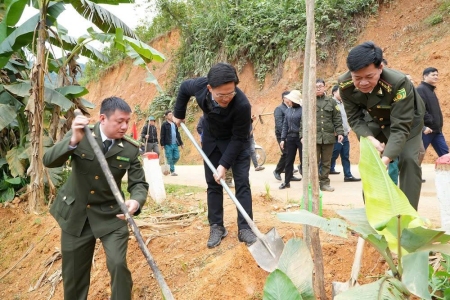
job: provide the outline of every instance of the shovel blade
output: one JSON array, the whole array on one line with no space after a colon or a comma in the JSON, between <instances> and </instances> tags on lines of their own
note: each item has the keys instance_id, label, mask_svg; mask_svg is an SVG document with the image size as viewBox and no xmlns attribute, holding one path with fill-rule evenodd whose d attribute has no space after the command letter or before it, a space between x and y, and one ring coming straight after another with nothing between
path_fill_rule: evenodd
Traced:
<instances>
[{"instance_id":1,"label":"shovel blade","mask_svg":"<svg viewBox=\"0 0 450 300\"><path fill-rule=\"evenodd\" d=\"M268 245L267 247L262 239L257 238L257 241L250 246L248 248L255 260L262 269L268 272L272 272L277 268L279 260L284 248L284 243L282 239L274 227L263 236ZM268 247L270 248L270 252L268 248Z\"/></svg>"}]
</instances>

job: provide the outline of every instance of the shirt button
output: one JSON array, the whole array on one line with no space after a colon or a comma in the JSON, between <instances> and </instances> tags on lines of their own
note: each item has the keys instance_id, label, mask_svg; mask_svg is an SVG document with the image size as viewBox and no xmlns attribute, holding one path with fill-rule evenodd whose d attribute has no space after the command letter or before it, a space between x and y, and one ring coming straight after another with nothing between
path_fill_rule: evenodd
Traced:
<instances>
[{"instance_id":1,"label":"shirt button","mask_svg":"<svg viewBox=\"0 0 450 300\"><path fill-rule=\"evenodd\" d=\"M90 207L89 203L87 206L88 210Z\"/></svg>"},{"instance_id":2,"label":"shirt button","mask_svg":"<svg viewBox=\"0 0 450 300\"><path fill-rule=\"evenodd\" d=\"M91 190L90 193L93 194L96 192L93 190Z\"/></svg>"},{"instance_id":3,"label":"shirt button","mask_svg":"<svg viewBox=\"0 0 450 300\"><path fill-rule=\"evenodd\" d=\"M120 169L122 166L123 165L119 165Z\"/></svg>"},{"instance_id":4,"label":"shirt button","mask_svg":"<svg viewBox=\"0 0 450 300\"><path fill-rule=\"evenodd\" d=\"M371 110L372 109L368 109L369 113Z\"/></svg>"},{"instance_id":5,"label":"shirt button","mask_svg":"<svg viewBox=\"0 0 450 300\"><path fill-rule=\"evenodd\" d=\"M385 125L383 125L382 124L381 129L384 129L385 127Z\"/></svg>"},{"instance_id":6,"label":"shirt button","mask_svg":"<svg viewBox=\"0 0 450 300\"><path fill-rule=\"evenodd\" d=\"M110 207L111 209L114 208L112 204Z\"/></svg>"},{"instance_id":7,"label":"shirt button","mask_svg":"<svg viewBox=\"0 0 450 300\"><path fill-rule=\"evenodd\" d=\"M85 156L84 152L83 154L81 154L82 157L86 157Z\"/></svg>"},{"instance_id":8,"label":"shirt button","mask_svg":"<svg viewBox=\"0 0 450 300\"><path fill-rule=\"evenodd\" d=\"M64 200L68 197L64 196L63 199Z\"/></svg>"},{"instance_id":9,"label":"shirt button","mask_svg":"<svg viewBox=\"0 0 450 300\"><path fill-rule=\"evenodd\" d=\"M383 121L383 118L379 118L380 121Z\"/></svg>"},{"instance_id":10,"label":"shirt button","mask_svg":"<svg viewBox=\"0 0 450 300\"><path fill-rule=\"evenodd\" d=\"M99 176L95 176L95 179L98 180L99 178Z\"/></svg>"}]
</instances>

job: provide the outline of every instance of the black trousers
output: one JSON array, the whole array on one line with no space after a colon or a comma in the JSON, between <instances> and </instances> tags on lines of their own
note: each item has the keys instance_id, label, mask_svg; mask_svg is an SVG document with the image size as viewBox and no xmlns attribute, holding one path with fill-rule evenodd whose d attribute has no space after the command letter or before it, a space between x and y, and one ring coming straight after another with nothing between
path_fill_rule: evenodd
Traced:
<instances>
[{"instance_id":1,"label":"black trousers","mask_svg":"<svg viewBox=\"0 0 450 300\"><path fill-rule=\"evenodd\" d=\"M249 180L250 158L250 149L244 149L239 155L232 166L232 170L236 191L235 195L238 200L251 219L253 219L252 208L252 198ZM208 219L210 225L216 224L222 226L224 214L223 207L223 187L214 180L213 174L209 167L204 162L205 178L208 186L207 191ZM208 157L215 168L217 168L222 154L220 150L216 147L212 153ZM251 228L238 210L238 216L237 221L239 230L249 228Z\"/></svg>"},{"instance_id":2,"label":"black trousers","mask_svg":"<svg viewBox=\"0 0 450 300\"><path fill-rule=\"evenodd\" d=\"M288 136L285 143L284 148L285 148L287 153L286 157L285 166L285 183L289 183L293 175L293 166L297 152L297 150L299 155L300 161L300 166L302 163L302 144L299 137L290 137Z\"/></svg>"},{"instance_id":3,"label":"black trousers","mask_svg":"<svg viewBox=\"0 0 450 300\"><path fill-rule=\"evenodd\" d=\"M275 172L279 174L283 173L285 170L286 161L286 157L287 153L286 148L282 149L281 148L280 146L281 138L279 138L277 137L278 146L279 146L282 153L278 162L276 166Z\"/></svg>"}]
</instances>

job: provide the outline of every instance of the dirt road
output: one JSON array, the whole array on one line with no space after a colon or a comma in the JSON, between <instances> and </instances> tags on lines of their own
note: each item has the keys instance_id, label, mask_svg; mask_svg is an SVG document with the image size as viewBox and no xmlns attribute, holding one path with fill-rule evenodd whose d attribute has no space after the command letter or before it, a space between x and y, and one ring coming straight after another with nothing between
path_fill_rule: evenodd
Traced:
<instances>
[{"instance_id":1,"label":"dirt road","mask_svg":"<svg viewBox=\"0 0 450 300\"><path fill-rule=\"evenodd\" d=\"M280 203L277 205L284 205L291 201L299 201L302 194L302 182L291 182L291 188L280 190L278 188L281 182L276 180L272 173L276 165L265 165L265 170L256 172L252 167L250 173L250 178L252 193L266 193L266 185L270 186L270 195L274 197ZM330 175L331 185L335 188L335 192L323 192L323 206L327 209L340 209L362 207L363 205L361 192L362 188L361 182L344 182L344 177L342 173L338 175ZM427 180L422 186L421 197L419 205L419 211L420 215L431 220L435 226L440 227L440 219L439 204L436 196L434 164L422 165L423 177ZM163 179L165 183L198 186L206 186L204 178L204 170L203 165L176 165L176 172L180 176L165 176ZM351 169L354 176L359 178L358 166L352 165ZM342 171L342 167L337 164L336 171ZM281 177L284 178L284 173ZM228 200L232 204L232 201Z\"/></svg>"}]
</instances>

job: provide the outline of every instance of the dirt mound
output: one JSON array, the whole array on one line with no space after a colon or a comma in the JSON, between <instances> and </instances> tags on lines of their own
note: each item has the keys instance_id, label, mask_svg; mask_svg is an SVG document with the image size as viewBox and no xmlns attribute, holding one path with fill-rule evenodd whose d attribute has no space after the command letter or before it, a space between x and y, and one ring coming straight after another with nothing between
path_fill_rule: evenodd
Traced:
<instances>
[{"instance_id":1,"label":"dirt mound","mask_svg":"<svg viewBox=\"0 0 450 300\"><path fill-rule=\"evenodd\" d=\"M218 248L211 249L205 247L209 232L206 213L198 207L206 207L206 194L171 196L163 207L148 206L137 220L139 224L148 224L140 229L157 264L176 299L261 299L264 285L268 273L259 268L245 246L237 240L236 211L230 199L226 199L225 210L225 225L230 232ZM60 276L61 262L59 254L60 242L60 229L49 213L38 216L24 213L20 205L15 207L0 208L0 226L3 230L0 237L0 299L48 299L54 289L53 299L63 299L63 290ZM323 247L327 292L331 296L331 281L348 281L356 245L356 237L351 236L347 239L332 237L325 234L321 238ZM133 235L129 243L128 262L134 281L133 294L135 299L162 299L159 287ZM254 214L257 225L262 232L266 232L275 226L285 242L289 239L302 236L301 226L279 222L274 215L274 207L284 207L283 203L269 201L262 197L254 196ZM90 299L108 299L110 295L110 286L103 248L97 243L91 277ZM360 282L372 282L372 276L383 273L386 268L376 250L366 246ZM153 222L156 218L182 212L193 212L192 217L185 219L178 225L165 228ZM332 211L326 211L327 217L336 216Z\"/></svg>"}]
</instances>

